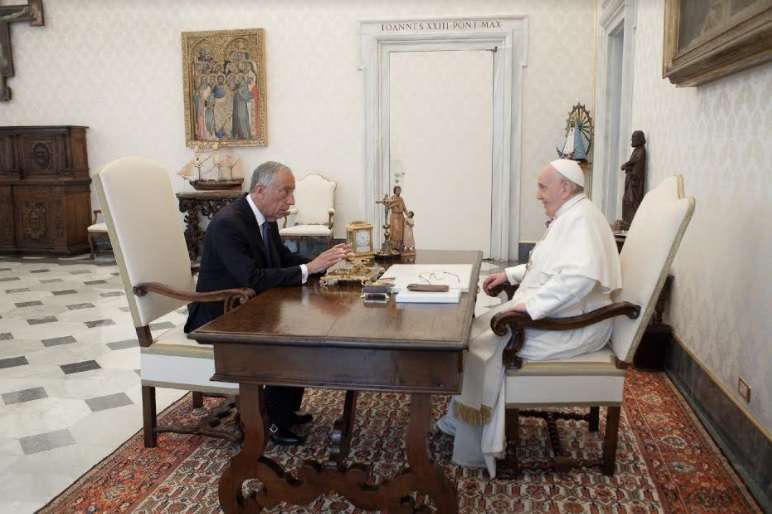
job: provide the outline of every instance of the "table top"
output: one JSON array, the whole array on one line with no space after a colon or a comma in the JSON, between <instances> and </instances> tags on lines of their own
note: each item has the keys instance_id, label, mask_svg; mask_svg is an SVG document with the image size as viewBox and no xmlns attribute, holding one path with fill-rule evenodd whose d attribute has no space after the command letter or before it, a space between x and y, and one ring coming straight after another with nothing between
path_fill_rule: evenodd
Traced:
<instances>
[{"instance_id":1,"label":"table top","mask_svg":"<svg viewBox=\"0 0 772 514\"><path fill-rule=\"evenodd\" d=\"M362 348L372 349L461 351L467 348L473 315L482 252L460 251L418 250L414 262L420 264L472 264L469 293L462 293L459 304L397 304L393 295L386 304L365 304L361 297L361 286L349 284L321 287L317 277L312 277L305 286L274 288L258 295L240 307L214 320L191 333L190 338L205 343L251 343L267 345ZM396 260L392 263L401 263L405 261Z\"/></svg>"}]
</instances>

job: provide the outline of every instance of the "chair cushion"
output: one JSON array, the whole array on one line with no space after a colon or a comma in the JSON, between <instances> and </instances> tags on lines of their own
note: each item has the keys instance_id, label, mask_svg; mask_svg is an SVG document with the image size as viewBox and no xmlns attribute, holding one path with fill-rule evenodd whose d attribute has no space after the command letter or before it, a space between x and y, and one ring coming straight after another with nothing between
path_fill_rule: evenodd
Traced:
<instances>
[{"instance_id":1,"label":"chair cushion","mask_svg":"<svg viewBox=\"0 0 772 514\"><path fill-rule=\"evenodd\" d=\"M296 188L294 192L295 204L298 211L294 222L299 225L319 224L323 225L327 225L329 221L329 209L334 207L334 194L336 187L336 183L325 178L317 174L310 174L296 182Z\"/></svg>"},{"instance_id":2,"label":"chair cushion","mask_svg":"<svg viewBox=\"0 0 772 514\"><path fill-rule=\"evenodd\" d=\"M87 229L88 232L97 233L107 233L108 231L106 223L102 222L103 223L97 223L90 225Z\"/></svg>"},{"instance_id":3,"label":"chair cushion","mask_svg":"<svg viewBox=\"0 0 772 514\"><path fill-rule=\"evenodd\" d=\"M295 225L293 226L280 229L280 235L283 236L310 237L326 237L330 236L332 231L326 225Z\"/></svg>"},{"instance_id":4,"label":"chair cushion","mask_svg":"<svg viewBox=\"0 0 772 514\"><path fill-rule=\"evenodd\" d=\"M238 384L213 381L209 380L214 373L213 349L211 345L202 345L187 337L182 325L162 333L150 347L140 347L142 375L142 384L146 386L163 387L224 394L233 394L238 392Z\"/></svg>"},{"instance_id":5,"label":"chair cushion","mask_svg":"<svg viewBox=\"0 0 772 514\"><path fill-rule=\"evenodd\" d=\"M621 405L623 388L626 370L616 367L614 359L615 355L608 347L596 352L582 355L569 359L549 361L525 361L521 369L508 369L506 375L506 406L517 407L557 406L564 405Z\"/></svg>"}]
</instances>

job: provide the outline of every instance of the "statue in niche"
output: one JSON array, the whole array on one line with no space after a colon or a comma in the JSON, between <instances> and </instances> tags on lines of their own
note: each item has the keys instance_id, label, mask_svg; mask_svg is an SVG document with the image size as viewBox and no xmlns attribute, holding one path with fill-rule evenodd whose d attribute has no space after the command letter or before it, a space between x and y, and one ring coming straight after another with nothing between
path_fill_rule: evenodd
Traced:
<instances>
[{"instance_id":1,"label":"statue in niche","mask_svg":"<svg viewBox=\"0 0 772 514\"><path fill-rule=\"evenodd\" d=\"M646 142L643 131L637 130L633 132L631 139L631 145L634 149L628 161L622 164L621 168L625 173L625 181L622 205L622 228L626 230L629 226L641 202L644 195L646 156L645 144Z\"/></svg>"}]
</instances>

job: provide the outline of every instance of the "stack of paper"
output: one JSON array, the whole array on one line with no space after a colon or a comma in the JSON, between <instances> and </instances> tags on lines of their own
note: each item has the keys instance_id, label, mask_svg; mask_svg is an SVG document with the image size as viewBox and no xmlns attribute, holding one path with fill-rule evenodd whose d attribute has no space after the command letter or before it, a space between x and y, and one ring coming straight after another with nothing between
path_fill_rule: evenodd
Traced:
<instances>
[{"instance_id":1,"label":"stack of paper","mask_svg":"<svg viewBox=\"0 0 772 514\"><path fill-rule=\"evenodd\" d=\"M468 264L397 264L388 268L382 276L381 280L390 280L393 284L391 288L391 293L397 293L395 302L426 303L459 303L461 292L468 292L472 265ZM439 285L447 285L450 289L446 292L428 292L408 291L407 286L410 284Z\"/></svg>"}]
</instances>

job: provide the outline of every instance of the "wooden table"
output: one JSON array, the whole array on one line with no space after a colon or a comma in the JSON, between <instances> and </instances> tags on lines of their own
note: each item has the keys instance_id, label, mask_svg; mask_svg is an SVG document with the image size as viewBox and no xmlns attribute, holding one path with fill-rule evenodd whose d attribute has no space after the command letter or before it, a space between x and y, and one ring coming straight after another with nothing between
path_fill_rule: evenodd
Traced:
<instances>
[{"instance_id":1,"label":"wooden table","mask_svg":"<svg viewBox=\"0 0 772 514\"><path fill-rule=\"evenodd\" d=\"M215 380L240 383L240 412L245 434L242 451L233 457L219 481L219 498L225 513L258 512L284 501L293 504L307 504L319 496L335 490L360 508L388 512L413 512L413 505L406 497L413 491L430 495L441 514L458 512L457 490L438 465L431 463L426 442L431 426L431 394L458 394L461 386L462 353L468 346L481 259L481 252L418 251L414 262L429 264L472 264L469 293L463 293L459 304L395 304L393 296L387 304L363 304L360 287L348 286L320 287L316 281L303 287L272 289L191 333L193 339L214 344ZM338 389L347 390L343 416L336 424L333 441L339 443L326 463L309 462L290 476L278 464L263 455L266 439L262 413L262 384ZM410 418L406 435L407 467L391 479L380 484L367 484L367 472L362 465L343 466L351 441L357 391L386 391L410 393ZM264 484L259 494L244 497L241 483L255 477Z\"/></svg>"}]
</instances>

